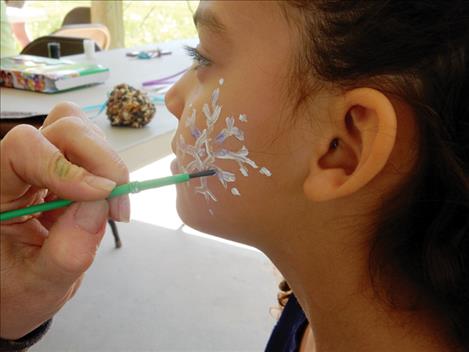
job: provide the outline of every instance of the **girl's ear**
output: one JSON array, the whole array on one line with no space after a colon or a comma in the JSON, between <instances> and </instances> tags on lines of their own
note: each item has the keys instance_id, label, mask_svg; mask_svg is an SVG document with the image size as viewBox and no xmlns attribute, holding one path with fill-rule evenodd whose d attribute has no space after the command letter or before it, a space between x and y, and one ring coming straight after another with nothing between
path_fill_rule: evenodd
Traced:
<instances>
[{"instance_id":1,"label":"girl's ear","mask_svg":"<svg viewBox=\"0 0 469 352\"><path fill-rule=\"evenodd\" d=\"M377 90L369 88L357 88L345 93L343 100L331 109L332 117L336 122L327 133L326 143L319 147L319 152L314 154L310 163L309 172L304 184L304 191L307 197L314 201L325 201L350 195L364 187L383 170L390 156L395 144L397 123L396 113L390 100L382 93Z\"/></svg>"}]
</instances>

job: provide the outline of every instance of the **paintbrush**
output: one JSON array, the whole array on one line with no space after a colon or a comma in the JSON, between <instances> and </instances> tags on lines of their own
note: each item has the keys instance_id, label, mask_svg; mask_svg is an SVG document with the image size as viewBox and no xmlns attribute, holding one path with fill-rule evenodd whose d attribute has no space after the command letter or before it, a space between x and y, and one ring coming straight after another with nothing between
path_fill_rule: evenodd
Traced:
<instances>
[{"instance_id":1,"label":"paintbrush","mask_svg":"<svg viewBox=\"0 0 469 352\"><path fill-rule=\"evenodd\" d=\"M136 181L120 185L114 188L107 199L131 193L137 193L144 190L152 189L164 186L186 182L194 178L216 175L216 171L212 170L207 170L189 174L187 173L179 174L167 177L142 181ZM74 201L63 199L48 202L10 211L0 213L0 221L6 221L18 217L52 210L65 207L73 203Z\"/></svg>"}]
</instances>

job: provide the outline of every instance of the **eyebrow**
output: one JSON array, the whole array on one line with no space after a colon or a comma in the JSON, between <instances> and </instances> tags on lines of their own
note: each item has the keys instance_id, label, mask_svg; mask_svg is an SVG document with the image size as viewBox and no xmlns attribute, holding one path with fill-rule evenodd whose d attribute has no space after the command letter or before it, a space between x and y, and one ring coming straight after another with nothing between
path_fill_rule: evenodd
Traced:
<instances>
[{"instance_id":1,"label":"eyebrow","mask_svg":"<svg viewBox=\"0 0 469 352\"><path fill-rule=\"evenodd\" d=\"M219 21L219 20L213 12L209 10L205 10L201 11L199 7L193 16L193 20L196 27L202 26L206 28L215 33L222 33L226 32L226 28L224 24Z\"/></svg>"}]
</instances>

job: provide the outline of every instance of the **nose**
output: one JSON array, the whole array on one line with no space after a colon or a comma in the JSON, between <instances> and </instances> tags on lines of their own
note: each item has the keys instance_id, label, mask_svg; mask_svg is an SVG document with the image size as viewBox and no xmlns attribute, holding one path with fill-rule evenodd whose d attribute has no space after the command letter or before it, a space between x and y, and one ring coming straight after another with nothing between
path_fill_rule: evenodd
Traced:
<instances>
[{"instance_id":1,"label":"nose","mask_svg":"<svg viewBox=\"0 0 469 352\"><path fill-rule=\"evenodd\" d=\"M168 110L178 119L180 119L182 115L190 89L190 84L192 72L189 69L167 92L165 95L165 104Z\"/></svg>"}]
</instances>

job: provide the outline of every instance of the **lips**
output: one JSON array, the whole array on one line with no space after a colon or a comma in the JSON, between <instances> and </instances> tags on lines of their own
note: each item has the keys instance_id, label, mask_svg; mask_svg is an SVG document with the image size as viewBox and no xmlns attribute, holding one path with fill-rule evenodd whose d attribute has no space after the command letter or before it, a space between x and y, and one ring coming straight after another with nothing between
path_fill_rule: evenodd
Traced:
<instances>
[{"instance_id":1,"label":"lips","mask_svg":"<svg viewBox=\"0 0 469 352\"><path fill-rule=\"evenodd\" d=\"M170 167L172 174L176 174L180 173L180 172L178 164L177 158L174 158L171 163L170 166Z\"/></svg>"},{"instance_id":2,"label":"lips","mask_svg":"<svg viewBox=\"0 0 469 352\"><path fill-rule=\"evenodd\" d=\"M174 136L171 142L171 149L174 155L175 154L176 156L176 147L175 136Z\"/></svg>"},{"instance_id":3,"label":"lips","mask_svg":"<svg viewBox=\"0 0 469 352\"><path fill-rule=\"evenodd\" d=\"M176 174L180 172L177 158L176 147L176 141L175 143L176 137L176 133L175 135L171 141L171 149L175 157L171 162L170 165L170 169L173 174Z\"/></svg>"}]
</instances>

